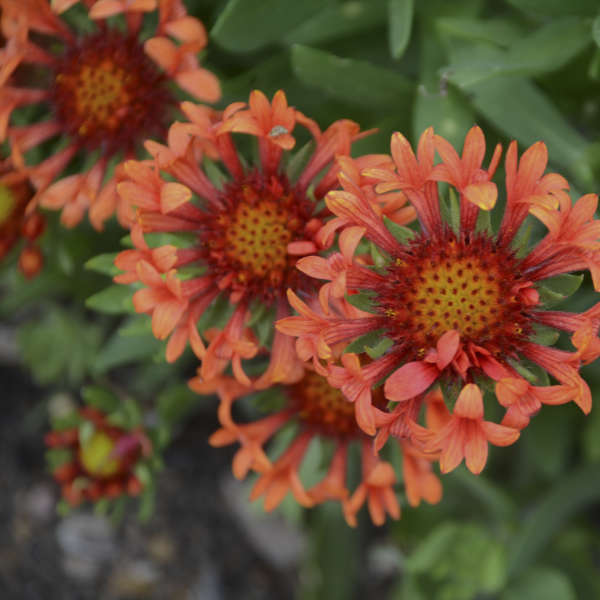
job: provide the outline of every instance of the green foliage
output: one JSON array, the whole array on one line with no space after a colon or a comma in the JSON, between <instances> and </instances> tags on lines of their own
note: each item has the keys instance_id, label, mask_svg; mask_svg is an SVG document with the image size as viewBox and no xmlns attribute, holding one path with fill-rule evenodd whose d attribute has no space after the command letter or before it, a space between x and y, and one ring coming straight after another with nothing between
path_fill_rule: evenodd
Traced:
<instances>
[{"instance_id":1,"label":"green foliage","mask_svg":"<svg viewBox=\"0 0 600 600\"><path fill-rule=\"evenodd\" d=\"M88 298L86 301L86 306L99 312L110 314L118 314L135 313L135 309L133 305L132 296L132 289L128 286L116 284L110 286Z\"/></svg>"},{"instance_id":2,"label":"green foliage","mask_svg":"<svg viewBox=\"0 0 600 600\"><path fill-rule=\"evenodd\" d=\"M345 297L349 304L364 311L374 313L376 312L376 307L374 301L374 294L364 291L352 294L346 294Z\"/></svg>"},{"instance_id":3,"label":"green foliage","mask_svg":"<svg viewBox=\"0 0 600 600\"><path fill-rule=\"evenodd\" d=\"M480 526L473 524L460 525L453 523L444 523L435 529L423 540L406 560L404 565L408 573L416 576L425 575L436 583L436 597L445 600L471 600L481 593L494 593L502 588L506 575L506 556L504 546L494 539L490 532Z\"/></svg>"},{"instance_id":4,"label":"green foliage","mask_svg":"<svg viewBox=\"0 0 600 600\"><path fill-rule=\"evenodd\" d=\"M575 600L577 597L573 586L567 577L562 573L556 569L545 567L540 567L535 569L530 570L511 585L502 593L499 600L531 600L535 599L554 600Z\"/></svg>"},{"instance_id":5,"label":"green foliage","mask_svg":"<svg viewBox=\"0 0 600 600\"><path fill-rule=\"evenodd\" d=\"M358 103L372 108L381 107L400 109L403 103L410 101L414 88L413 84L399 73L370 64L365 61L339 57L323 51L300 45L293 45L291 59L294 72L301 81L326 93L332 97Z\"/></svg>"},{"instance_id":6,"label":"green foliage","mask_svg":"<svg viewBox=\"0 0 600 600\"><path fill-rule=\"evenodd\" d=\"M87 374L93 371L97 354L102 338L102 330L100 326L85 319L81 314L52 306L45 315L23 325L17 336L23 359L37 381L42 384L59 383L70 385L78 385Z\"/></svg>"},{"instance_id":7,"label":"green foliage","mask_svg":"<svg viewBox=\"0 0 600 600\"><path fill-rule=\"evenodd\" d=\"M230 0L220 15L211 32L213 39L228 50L235 52L245 52L255 50L279 40L287 33L315 14L322 5L321 0L309 0L292 4L281 2L277 0Z\"/></svg>"},{"instance_id":8,"label":"green foliage","mask_svg":"<svg viewBox=\"0 0 600 600\"><path fill-rule=\"evenodd\" d=\"M392 56L396 59L401 58L407 47L410 39L414 7L414 0L389 0L389 31L390 51Z\"/></svg>"},{"instance_id":9,"label":"green foliage","mask_svg":"<svg viewBox=\"0 0 600 600\"><path fill-rule=\"evenodd\" d=\"M563 274L546 279L539 286L540 299L547 306L553 306L568 298L578 290L583 280L583 275Z\"/></svg>"}]
</instances>

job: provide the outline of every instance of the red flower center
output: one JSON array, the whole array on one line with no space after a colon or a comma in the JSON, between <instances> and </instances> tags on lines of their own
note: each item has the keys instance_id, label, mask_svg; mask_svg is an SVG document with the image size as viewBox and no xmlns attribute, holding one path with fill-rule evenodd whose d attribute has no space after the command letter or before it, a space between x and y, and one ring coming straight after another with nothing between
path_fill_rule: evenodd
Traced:
<instances>
[{"instance_id":1,"label":"red flower center","mask_svg":"<svg viewBox=\"0 0 600 600\"><path fill-rule=\"evenodd\" d=\"M102 149L104 154L111 155L120 150L129 150L144 139L161 133L165 126L165 119L173 102L166 85L166 78L145 54L143 49L135 37L118 32L105 30L99 33L85 37L67 48L55 67L55 78L50 97L58 119L69 134L80 140L81 144L90 149Z\"/></svg>"},{"instance_id":2,"label":"red flower center","mask_svg":"<svg viewBox=\"0 0 600 600\"><path fill-rule=\"evenodd\" d=\"M412 243L406 255L396 259L395 265L389 268L386 285L378 296L378 302L385 315L391 318L391 330L421 351L434 345L441 335L451 329L457 330L462 338L495 350L499 348L509 352L532 329L522 311L524 307L514 291L520 283L526 283L519 271L519 262L512 252L496 246L493 240L485 236L477 236L467 240L459 240L449 232L436 242L419 239Z\"/></svg>"},{"instance_id":3,"label":"red flower center","mask_svg":"<svg viewBox=\"0 0 600 600\"><path fill-rule=\"evenodd\" d=\"M354 416L354 405L345 399L341 391L330 386L325 378L313 372L307 372L301 381L289 387L289 393L297 408L299 418L307 425L318 430L324 435L337 437L357 436L361 435Z\"/></svg>"},{"instance_id":4,"label":"red flower center","mask_svg":"<svg viewBox=\"0 0 600 600\"><path fill-rule=\"evenodd\" d=\"M307 371L302 380L288 387L288 393L297 411L298 416L305 425L316 430L320 434L332 437L355 438L362 438L363 434L356 422L354 404L348 401L340 390L332 387L328 382L326 378L314 372ZM373 404L379 407L385 406L387 402L383 396L382 386L373 390Z\"/></svg>"},{"instance_id":5,"label":"red flower center","mask_svg":"<svg viewBox=\"0 0 600 600\"><path fill-rule=\"evenodd\" d=\"M241 286L246 287L250 295L260 295L267 302L280 295L301 275L294 268L296 258L288 254L287 247L290 242L299 239L310 216L311 206L305 198L299 198L289 185L284 175L267 178L255 171L242 181L229 184L224 190L222 199L225 209L208 216L203 240L208 262L212 265L213 271L224 275L234 273L234 287Z\"/></svg>"}]
</instances>

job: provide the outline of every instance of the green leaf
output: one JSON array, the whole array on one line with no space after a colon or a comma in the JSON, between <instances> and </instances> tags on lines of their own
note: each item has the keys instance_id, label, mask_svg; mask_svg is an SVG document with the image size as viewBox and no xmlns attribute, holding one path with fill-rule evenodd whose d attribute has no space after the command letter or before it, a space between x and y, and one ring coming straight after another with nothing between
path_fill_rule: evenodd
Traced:
<instances>
[{"instance_id":1,"label":"green leaf","mask_svg":"<svg viewBox=\"0 0 600 600\"><path fill-rule=\"evenodd\" d=\"M501 46L508 46L513 42L521 38L523 34L523 30L513 21L507 19L497 18L492 18L483 20L470 18L443 17L436 20L435 25L439 32L460 39L471 42L486 42Z\"/></svg>"},{"instance_id":2,"label":"green leaf","mask_svg":"<svg viewBox=\"0 0 600 600\"><path fill-rule=\"evenodd\" d=\"M142 413L140 407L134 399L130 398L126 398L121 401L118 411L114 412L108 417L108 421L112 424L129 430L138 426L142 421Z\"/></svg>"},{"instance_id":3,"label":"green leaf","mask_svg":"<svg viewBox=\"0 0 600 600\"><path fill-rule=\"evenodd\" d=\"M600 462L600 410L593 410L588 418L587 418L584 430L583 429L582 444L584 453L588 461L593 462ZM594 392L594 397L598 397ZM595 392L597 388L592 391Z\"/></svg>"},{"instance_id":4,"label":"green leaf","mask_svg":"<svg viewBox=\"0 0 600 600\"><path fill-rule=\"evenodd\" d=\"M134 469L135 476L137 477L144 487L152 486L153 481L153 476L151 471L148 465L144 462L138 462Z\"/></svg>"},{"instance_id":5,"label":"green leaf","mask_svg":"<svg viewBox=\"0 0 600 600\"><path fill-rule=\"evenodd\" d=\"M594 20L592 24L592 37L597 46L600 47L600 15L594 19Z\"/></svg>"},{"instance_id":6,"label":"green leaf","mask_svg":"<svg viewBox=\"0 0 600 600\"><path fill-rule=\"evenodd\" d=\"M369 252L372 259L375 267L380 268L385 266L388 261L386 257L378 247L371 241L369 241Z\"/></svg>"},{"instance_id":7,"label":"green leaf","mask_svg":"<svg viewBox=\"0 0 600 600\"><path fill-rule=\"evenodd\" d=\"M450 88L445 91L431 91L424 85L420 85L417 90L414 108L413 121L413 133L416 140L424 130L432 126L437 134L447 139L456 147L460 146L463 142L466 134L475 121L474 112L469 105L455 89Z\"/></svg>"},{"instance_id":8,"label":"green leaf","mask_svg":"<svg viewBox=\"0 0 600 600\"><path fill-rule=\"evenodd\" d=\"M428 598L420 587L416 577L408 573L402 575L401 579L397 586L392 592L390 598L392 600L427 600Z\"/></svg>"},{"instance_id":9,"label":"green leaf","mask_svg":"<svg viewBox=\"0 0 600 600\"><path fill-rule=\"evenodd\" d=\"M414 90L412 82L399 73L373 65L364 61L339 57L323 51L295 44L292 48L292 67L296 75L303 83L315 87L340 100L364 105L372 109L379 107L393 108L397 111L408 109L412 101Z\"/></svg>"},{"instance_id":10,"label":"green leaf","mask_svg":"<svg viewBox=\"0 0 600 600\"><path fill-rule=\"evenodd\" d=\"M374 331L371 331L359 337L352 342L345 348L344 353L355 353L360 354L366 351L366 346L375 346L388 338L382 338L382 328Z\"/></svg>"},{"instance_id":11,"label":"green leaf","mask_svg":"<svg viewBox=\"0 0 600 600\"><path fill-rule=\"evenodd\" d=\"M399 242L403 244L409 241L415 237L416 233L409 228L398 224L393 221L384 215L383 220L386 227Z\"/></svg>"},{"instance_id":12,"label":"green leaf","mask_svg":"<svg viewBox=\"0 0 600 600\"><path fill-rule=\"evenodd\" d=\"M101 374L116 366L121 366L128 363L134 362L151 357L163 346L163 343L155 338L152 334L134 336L132 335L121 335L118 330L110 338L98 354L94 362L94 373Z\"/></svg>"},{"instance_id":13,"label":"green leaf","mask_svg":"<svg viewBox=\"0 0 600 600\"><path fill-rule=\"evenodd\" d=\"M72 385L78 384L93 367L97 350L100 345L102 334L100 327L81 318L76 312L53 308L40 319L31 321L20 328L17 339L23 358L38 382L45 384L58 381L64 378Z\"/></svg>"},{"instance_id":14,"label":"green leaf","mask_svg":"<svg viewBox=\"0 0 600 600\"><path fill-rule=\"evenodd\" d=\"M392 339L384 337L374 346L365 346L365 350L371 359L375 360L384 354L394 343Z\"/></svg>"},{"instance_id":15,"label":"green leaf","mask_svg":"<svg viewBox=\"0 0 600 600\"><path fill-rule=\"evenodd\" d=\"M531 341L537 344L547 346L551 346L555 344L560 336L560 333L554 329L544 326L537 324L533 324L534 333L532 337L531 336Z\"/></svg>"},{"instance_id":16,"label":"green leaf","mask_svg":"<svg viewBox=\"0 0 600 600\"><path fill-rule=\"evenodd\" d=\"M95 430L95 425L90 421L84 420L79 427L78 439L81 446L86 446L94 434Z\"/></svg>"},{"instance_id":17,"label":"green leaf","mask_svg":"<svg viewBox=\"0 0 600 600\"><path fill-rule=\"evenodd\" d=\"M56 505L56 512L59 517L63 518L67 516L71 513L72 509L71 505L64 499L61 498Z\"/></svg>"},{"instance_id":18,"label":"green leaf","mask_svg":"<svg viewBox=\"0 0 600 600\"><path fill-rule=\"evenodd\" d=\"M539 18L571 15L592 16L596 14L598 10L598 4L597 0L572 0L568 1L562 0L507 0L507 2L516 8Z\"/></svg>"},{"instance_id":19,"label":"green leaf","mask_svg":"<svg viewBox=\"0 0 600 600\"><path fill-rule=\"evenodd\" d=\"M195 393L186 385L169 386L167 389L160 393L157 399L157 410L161 420L171 425L184 419L200 404L207 401L206 398Z\"/></svg>"},{"instance_id":20,"label":"green leaf","mask_svg":"<svg viewBox=\"0 0 600 600\"><path fill-rule=\"evenodd\" d=\"M73 459L73 453L70 449L66 448L50 448L45 454L46 462L48 466L48 469L52 472L61 466L69 462Z\"/></svg>"},{"instance_id":21,"label":"green leaf","mask_svg":"<svg viewBox=\"0 0 600 600\"><path fill-rule=\"evenodd\" d=\"M101 498L94 503L94 512L95 514L103 516L107 514L110 507L110 499L105 497Z\"/></svg>"},{"instance_id":22,"label":"green leaf","mask_svg":"<svg viewBox=\"0 0 600 600\"><path fill-rule=\"evenodd\" d=\"M348 573L360 568L360 558L361 546L359 537L355 535L352 529L348 527L343 518L339 507L330 502L317 507L310 514L310 526L308 530L308 551L304 553L305 559L304 569L317 576L304 578L301 584L301 591L298 597L302 600L346 600L352 597L355 589L355 583L353 577L349 577Z\"/></svg>"},{"instance_id":23,"label":"green leaf","mask_svg":"<svg viewBox=\"0 0 600 600\"><path fill-rule=\"evenodd\" d=\"M460 228L460 204L458 196L454 188L450 187L448 190L448 198L442 198L441 207L442 218L449 224L453 231L458 232Z\"/></svg>"},{"instance_id":24,"label":"green leaf","mask_svg":"<svg viewBox=\"0 0 600 600\"><path fill-rule=\"evenodd\" d=\"M538 75L560 69L570 61L591 43L588 24L577 18L567 18L556 20L540 28L530 35L518 38L506 52L480 45L468 45L455 53L455 57L447 72L451 82L464 89L502 75Z\"/></svg>"},{"instance_id":25,"label":"green leaf","mask_svg":"<svg viewBox=\"0 0 600 600\"><path fill-rule=\"evenodd\" d=\"M542 566L530 570L507 588L500 596L500 600L576 600L577 596L574 588L570 581L563 573L556 569Z\"/></svg>"},{"instance_id":26,"label":"green leaf","mask_svg":"<svg viewBox=\"0 0 600 600\"><path fill-rule=\"evenodd\" d=\"M307 0L300 2L283 2L279 0L229 0L216 22L211 32L211 38L226 49L233 52L244 52L253 51L284 38L287 33L317 13L322 7L322 0Z\"/></svg>"},{"instance_id":27,"label":"green leaf","mask_svg":"<svg viewBox=\"0 0 600 600\"><path fill-rule=\"evenodd\" d=\"M113 277L121 272L115 265L114 261L118 253L106 253L94 257L88 260L85 264L85 268L93 271Z\"/></svg>"},{"instance_id":28,"label":"green leaf","mask_svg":"<svg viewBox=\"0 0 600 600\"><path fill-rule=\"evenodd\" d=\"M152 515L154 511L155 503L155 491L152 487L145 490L141 496L140 501L138 513L138 517L140 521L145 522L149 520Z\"/></svg>"},{"instance_id":29,"label":"green leaf","mask_svg":"<svg viewBox=\"0 0 600 600\"><path fill-rule=\"evenodd\" d=\"M564 297L568 297L575 293L579 288L584 279L584 275L565 274L561 274L542 281L544 287L562 295Z\"/></svg>"},{"instance_id":30,"label":"green leaf","mask_svg":"<svg viewBox=\"0 0 600 600\"><path fill-rule=\"evenodd\" d=\"M346 299L351 305L364 311L373 313L376 312L374 301L374 293L369 291L364 291L354 294L346 294L345 297Z\"/></svg>"},{"instance_id":31,"label":"green leaf","mask_svg":"<svg viewBox=\"0 0 600 600\"><path fill-rule=\"evenodd\" d=\"M501 76L484 82L475 83L467 86L464 90L471 95L473 107L507 136L517 139L522 144L529 145L543 139L548 147L549 154L554 162L570 170L573 175L587 187L594 180L588 163L585 159L588 144L581 134L572 127L545 95L532 82L516 77Z\"/></svg>"},{"instance_id":32,"label":"green leaf","mask_svg":"<svg viewBox=\"0 0 600 600\"><path fill-rule=\"evenodd\" d=\"M389 0L389 37L390 51L393 58L398 59L402 57L408 45L410 38L413 20L414 4L414 0Z\"/></svg>"},{"instance_id":33,"label":"green leaf","mask_svg":"<svg viewBox=\"0 0 600 600\"><path fill-rule=\"evenodd\" d=\"M590 465L582 467L565 475L558 479L556 485L540 494L538 503L518 530L509 549L509 575L514 576L524 571L527 567L535 562L539 553L544 550L557 532L561 529L565 522L584 507L589 504L600 500L600 465Z\"/></svg>"},{"instance_id":34,"label":"green leaf","mask_svg":"<svg viewBox=\"0 0 600 600\"><path fill-rule=\"evenodd\" d=\"M524 361L519 361L508 357L507 361L518 373L528 381L533 384L538 383L538 378L536 374L529 368L529 365L525 366Z\"/></svg>"},{"instance_id":35,"label":"green leaf","mask_svg":"<svg viewBox=\"0 0 600 600\"><path fill-rule=\"evenodd\" d=\"M484 506L494 518L502 522L506 522L514 516L516 507L509 494L505 492L503 488L482 475L475 477L463 467L452 472L449 476L453 480L458 482L462 488L461 493L465 491Z\"/></svg>"},{"instance_id":36,"label":"green leaf","mask_svg":"<svg viewBox=\"0 0 600 600\"><path fill-rule=\"evenodd\" d=\"M384 22L388 16L386 8L387 0L348 0L332 6L328 6L304 22L285 36L285 42L289 44L317 44L369 30Z\"/></svg>"},{"instance_id":37,"label":"green leaf","mask_svg":"<svg viewBox=\"0 0 600 600\"><path fill-rule=\"evenodd\" d=\"M103 388L96 386L85 386L81 392L82 397L85 402L105 413L110 413L117 409L120 402L119 398L109 391Z\"/></svg>"},{"instance_id":38,"label":"green leaf","mask_svg":"<svg viewBox=\"0 0 600 600\"><path fill-rule=\"evenodd\" d=\"M539 293L541 302L547 307L551 307L563 301L575 293L580 286L583 280L583 275L563 274L544 280L537 288Z\"/></svg>"},{"instance_id":39,"label":"green leaf","mask_svg":"<svg viewBox=\"0 0 600 600\"><path fill-rule=\"evenodd\" d=\"M286 168L286 173L290 181L297 181L312 156L315 149L315 144L313 141L309 141L300 149L295 151L294 154Z\"/></svg>"},{"instance_id":40,"label":"green leaf","mask_svg":"<svg viewBox=\"0 0 600 600\"><path fill-rule=\"evenodd\" d=\"M550 481L555 481L559 479L564 471L573 449L575 428L571 427L574 411L565 410L560 412L546 411L542 410L531 422L527 429L527 435L523 437L521 444L525 453L534 464L535 472Z\"/></svg>"},{"instance_id":41,"label":"green leaf","mask_svg":"<svg viewBox=\"0 0 600 600\"><path fill-rule=\"evenodd\" d=\"M460 528L458 524L445 522L441 524L431 532L426 537L406 560L404 565L407 571L414 574L425 573L431 569L438 561L443 556L449 552Z\"/></svg>"},{"instance_id":42,"label":"green leaf","mask_svg":"<svg viewBox=\"0 0 600 600\"><path fill-rule=\"evenodd\" d=\"M133 305L132 296L133 295L132 288L128 286L115 284L110 286L88 298L87 297L86 304L87 307L97 311L109 314L116 314L135 313L135 309Z\"/></svg>"},{"instance_id":43,"label":"green leaf","mask_svg":"<svg viewBox=\"0 0 600 600\"><path fill-rule=\"evenodd\" d=\"M522 37L511 45L506 56L508 64L520 64L525 65L534 73L539 73L557 70L566 64L590 44L590 28L588 23L580 18L568 17L560 20L555 19L538 29L532 34Z\"/></svg>"},{"instance_id":44,"label":"green leaf","mask_svg":"<svg viewBox=\"0 0 600 600\"><path fill-rule=\"evenodd\" d=\"M257 342L260 347L270 347L275 331L274 322L275 324L275 316L276 308L272 307L261 315L259 319L254 322L252 328L257 337Z\"/></svg>"}]
</instances>

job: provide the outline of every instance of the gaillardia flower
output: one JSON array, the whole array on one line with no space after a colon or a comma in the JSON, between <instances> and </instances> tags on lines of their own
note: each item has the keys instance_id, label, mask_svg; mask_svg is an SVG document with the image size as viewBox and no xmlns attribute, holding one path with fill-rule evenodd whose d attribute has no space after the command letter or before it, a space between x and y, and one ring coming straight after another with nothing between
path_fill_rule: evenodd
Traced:
<instances>
[{"instance_id":1,"label":"gaillardia flower","mask_svg":"<svg viewBox=\"0 0 600 600\"><path fill-rule=\"evenodd\" d=\"M289 299L300 315L282 319L277 326L280 331L297 337L301 347L309 342L326 361L330 344L356 341L354 348L361 347L356 331L378 342L372 361L362 367L354 355L343 355L343 366L330 366L329 382L343 391L349 401L355 402L358 422L369 435L379 431L379 445L390 433L402 439L418 440L427 451L441 451L441 470L450 471L464 458L472 472L481 472L487 457L487 442L502 446L514 442L541 405L574 402L587 414L591 408L590 390L579 374L580 366L600 356L598 335L600 304L581 314L549 310L550 302L574 291L582 278L569 272L590 270L596 290L600 289L600 221L593 220L598 198L591 193L572 203L565 178L553 173L545 174L548 153L543 142L534 143L518 160L516 141L511 143L506 154L506 203L497 233L492 230L490 218L498 193L492 178L500 157L500 146L495 149L488 169L482 167L486 143L479 127L472 128L466 137L462 157L430 128L421 136L416 157L401 133L392 135L391 150L394 168L368 168L361 173L372 181L375 194L403 191L416 211L420 230L398 227L376 214L364 190L348 186L344 178L339 178L344 189L330 192L325 199L330 211L346 221L345 228L356 241L326 260L344 264L346 288L337 292L367 313L357 318L316 313L291 290ZM427 429L418 424L419 409L406 410L407 403L420 405L426 391L439 383L452 414L438 410L437 427ZM496 399L507 411L500 425L484 420L483 392L495 390ZM539 242L530 244L521 227L530 214L536 217L548 230ZM297 265L305 274L328 280L322 257L304 257ZM373 385L385 379L384 394L395 406L387 415L371 402ZM354 255L360 237L368 242L375 266L361 264ZM561 331L571 335L574 352L551 347ZM450 185L450 199L440 199L438 181ZM442 162L433 165L436 149Z\"/></svg>"},{"instance_id":2,"label":"gaillardia flower","mask_svg":"<svg viewBox=\"0 0 600 600\"><path fill-rule=\"evenodd\" d=\"M25 277L30 278L38 274L43 265L43 259L41 251L35 242L43 232L45 228L45 218L35 210L28 213L26 210L29 202L33 196L34 191L29 183L25 174L12 168L9 161L0 164L0 262L5 258L12 248L18 245L20 241L24 239L24 244L19 253L18 266Z\"/></svg>"},{"instance_id":3,"label":"gaillardia flower","mask_svg":"<svg viewBox=\"0 0 600 600\"><path fill-rule=\"evenodd\" d=\"M9 140L14 165L24 165L37 192L36 200L43 208L62 209L61 220L67 227L76 225L88 210L91 222L97 229L114 211L117 203L116 184L111 169L119 159L134 157L146 137L164 132L175 114L176 102L171 83L200 100L211 102L219 100L220 90L216 77L198 66L197 53L205 47L207 39L203 24L188 15L181 0L151 0L139 1L111 0L84 0L84 14L77 13L79 0L0 0L2 15L2 33L6 42L0 53L0 140ZM36 146L56 139L60 144L47 159L36 163ZM49 118L25 119L18 113L40 103L48 108ZM145 34L145 13L158 21L152 36ZM120 14L124 15L125 27L120 28L106 20ZM78 173L60 178L63 171L76 162ZM86 11L92 26L80 31Z\"/></svg>"},{"instance_id":4,"label":"gaillardia flower","mask_svg":"<svg viewBox=\"0 0 600 600\"><path fill-rule=\"evenodd\" d=\"M276 508L290 491L301 506L308 507L330 500L340 502L347 522L352 526L356 525L356 514L366 502L373 522L378 525L384 524L386 512L394 519L400 518L400 506L395 492L396 476L392 465L374 454L371 439L357 426L352 406L338 389L333 388L322 375L308 369L297 383L272 387L268 392L271 399L278 398L282 403L281 408L251 423L239 424L232 417L232 405L251 394L252 390L232 379L223 377L207 382L200 377L190 380L190 387L201 395L217 391L221 400L218 413L222 427L210 437L211 445L218 447L238 442L240 446L233 459L233 474L242 480L251 470L260 474L249 496L252 501L264 495L264 507L267 512ZM409 502L414 507L423 499L434 504L441 500L442 490L440 482L432 471L432 462L438 455L427 455L406 441L398 442L402 446L405 491ZM264 447L280 430L295 426L295 436L273 463ZM309 447L318 440L322 443L323 456L328 456L329 468L319 475L313 460L308 473L301 472ZM362 477L351 494L348 488L349 446L357 444L361 452ZM380 388L374 395L374 404L386 403ZM312 477L315 483L307 488L303 480ZM325 450L327 445L331 446L330 451Z\"/></svg>"},{"instance_id":5,"label":"gaillardia flower","mask_svg":"<svg viewBox=\"0 0 600 600\"><path fill-rule=\"evenodd\" d=\"M196 355L202 360L202 377L211 380L231 364L236 378L247 386L251 383L241 363L272 347L269 366L256 383L264 388L274 382L293 381L302 374L291 337L274 333L274 319L290 314L285 295L287 287L314 289L315 283L294 268L299 257L319 251L323 245L316 235L330 213L317 202L337 184L335 156L348 154L353 141L365 135L353 121L339 120L322 133L315 123L289 105L282 90L276 93L271 104L261 92L253 91L248 106L240 102L227 107L221 117L205 107L183 102L182 108L191 122L174 124L169 130L168 145L150 142L145 145L155 160L143 162L129 161L124 166L126 177L117 187L122 198L137 211L137 222L131 234L136 248L121 253L114 263L125 272L116 278L117 282L141 281L145 287L132 296L136 311L151 314L153 334L160 339L168 338L167 360L174 361L189 342ZM145 232L170 232L187 234L179 249L173 245L151 248L144 237ZM258 161L245 162L236 146L248 140L243 136L234 140L233 133L249 134L258 141ZM314 142L292 157L296 125L301 125L311 133ZM389 159L376 157L376 165ZM225 317L219 330L218 316Z\"/></svg>"},{"instance_id":6,"label":"gaillardia flower","mask_svg":"<svg viewBox=\"0 0 600 600\"><path fill-rule=\"evenodd\" d=\"M130 431L111 424L104 413L90 407L79 409L78 427L52 431L45 435L46 445L54 452L68 450L68 456L59 453L60 463L53 468L53 476L61 486L63 498L73 507L86 500L94 502L102 498L116 498L123 495L136 496L140 494L144 486L135 473L136 467L143 458L152 455L152 443L140 427Z\"/></svg>"}]
</instances>

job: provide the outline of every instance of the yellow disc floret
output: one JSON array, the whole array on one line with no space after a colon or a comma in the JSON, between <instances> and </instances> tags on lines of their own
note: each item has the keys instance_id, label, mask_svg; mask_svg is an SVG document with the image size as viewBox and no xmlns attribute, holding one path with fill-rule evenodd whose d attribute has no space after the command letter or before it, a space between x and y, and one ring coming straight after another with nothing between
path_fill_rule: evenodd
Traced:
<instances>
[{"instance_id":1,"label":"yellow disc floret","mask_svg":"<svg viewBox=\"0 0 600 600\"><path fill-rule=\"evenodd\" d=\"M0 184L0 226L4 223L10 218L13 213L15 208L16 202L15 198L9 187L3 184Z\"/></svg>"},{"instance_id":2,"label":"yellow disc floret","mask_svg":"<svg viewBox=\"0 0 600 600\"><path fill-rule=\"evenodd\" d=\"M462 340L484 345L488 348L502 348L504 352L511 352L517 343L530 332L517 291L520 285L519 261L509 249L498 248L493 240L483 236L474 236L468 239L459 239L451 232L447 232L435 246L424 240L415 240L388 270L385 282L377 295L377 301L382 315L389 319L388 336L411 340L407 346L416 358L422 358L427 349L435 347L438 339L447 331L456 330Z\"/></svg>"},{"instance_id":3,"label":"yellow disc floret","mask_svg":"<svg viewBox=\"0 0 600 600\"><path fill-rule=\"evenodd\" d=\"M110 477L116 474L121 468L121 463L119 459L112 456L115 446L114 440L105 433L97 431L79 448L79 458L82 465L89 474L98 477Z\"/></svg>"},{"instance_id":4,"label":"yellow disc floret","mask_svg":"<svg viewBox=\"0 0 600 600\"><path fill-rule=\"evenodd\" d=\"M286 211L274 201L266 200L253 205L245 204L240 204L230 219L225 232L226 240L225 252L229 258L237 262L254 277L263 278L273 271L285 269L287 262L287 246L292 238L292 232L288 229L287 224L289 217Z\"/></svg>"},{"instance_id":5,"label":"yellow disc floret","mask_svg":"<svg viewBox=\"0 0 600 600\"><path fill-rule=\"evenodd\" d=\"M422 270L419 283L411 292L408 300L413 308L414 320L419 328L438 337L449 329L458 330L462 336L477 337L495 323L499 310L500 288L498 282L498 275L493 269L487 271L482 267L480 259L473 257L453 258L434 264Z\"/></svg>"}]
</instances>

